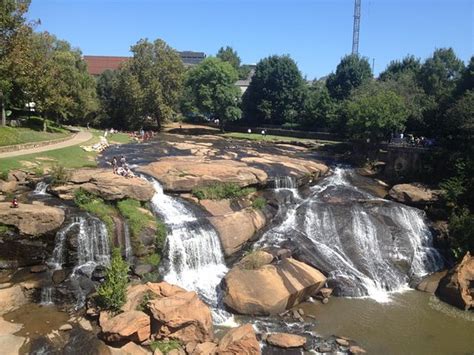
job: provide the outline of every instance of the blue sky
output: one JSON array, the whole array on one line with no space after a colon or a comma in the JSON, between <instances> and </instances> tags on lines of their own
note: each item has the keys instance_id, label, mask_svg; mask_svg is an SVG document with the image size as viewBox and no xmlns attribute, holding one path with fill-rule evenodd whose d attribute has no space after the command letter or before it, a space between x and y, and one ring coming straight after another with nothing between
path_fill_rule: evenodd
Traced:
<instances>
[{"instance_id":1,"label":"blue sky","mask_svg":"<svg viewBox=\"0 0 474 355\"><path fill-rule=\"evenodd\" d=\"M165 0L32 0L28 18L42 20L37 30L46 30L80 48L85 55L129 55L129 47L141 38L155 39L161 38L178 50L190 50L201 51L213 56L221 46L229 45L237 50L244 63L256 63L262 58L274 54L288 54L297 62L302 73L310 79L326 75L335 69L342 56L351 52L354 0ZM371 59L375 58L375 74L380 73L392 59L399 59L409 53L423 59L429 56L435 48L453 47L459 57L466 62L474 53L474 0L362 0L362 12L359 53Z\"/></svg>"}]
</instances>

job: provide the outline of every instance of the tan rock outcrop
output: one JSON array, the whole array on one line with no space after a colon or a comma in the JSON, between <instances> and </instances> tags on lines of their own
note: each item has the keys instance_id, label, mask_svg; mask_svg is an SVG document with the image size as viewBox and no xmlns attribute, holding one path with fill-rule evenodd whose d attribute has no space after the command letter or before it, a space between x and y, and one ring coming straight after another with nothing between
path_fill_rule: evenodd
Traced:
<instances>
[{"instance_id":1,"label":"tan rock outcrop","mask_svg":"<svg viewBox=\"0 0 474 355\"><path fill-rule=\"evenodd\" d=\"M282 348L290 348L303 347L306 343L306 338L302 336L286 333L273 333L268 336L266 340L268 344Z\"/></svg>"},{"instance_id":2,"label":"tan rock outcrop","mask_svg":"<svg viewBox=\"0 0 474 355\"><path fill-rule=\"evenodd\" d=\"M401 184L395 185L391 188L389 192L389 196L394 200L398 202L416 206L428 204L431 204L438 201L440 196L440 191L430 189L425 186L421 184L414 183L412 184Z\"/></svg>"},{"instance_id":3,"label":"tan rock outcrop","mask_svg":"<svg viewBox=\"0 0 474 355\"><path fill-rule=\"evenodd\" d=\"M254 355L261 354L260 346L253 328L251 324L246 324L239 327L230 329L224 336L219 343L217 350L217 355Z\"/></svg>"},{"instance_id":4,"label":"tan rock outcrop","mask_svg":"<svg viewBox=\"0 0 474 355\"><path fill-rule=\"evenodd\" d=\"M438 272L437 272L427 276L423 278L419 284L416 287L417 290L433 294L435 293L439 285L440 280L444 277L446 276L447 272L446 270Z\"/></svg>"},{"instance_id":5,"label":"tan rock outcrop","mask_svg":"<svg viewBox=\"0 0 474 355\"><path fill-rule=\"evenodd\" d=\"M255 233L265 226L266 222L266 218L262 211L251 208L248 208L240 211L219 216L209 217L208 219L217 231L226 257L236 252L255 235Z\"/></svg>"},{"instance_id":6,"label":"tan rock outcrop","mask_svg":"<svg viewBox=\"0 0 474 355\"><path fill-rule=\"evenodd\" d=\"M211 312L208 306L200 300L195 292L190 292L184 291L165 297L149 300L148 307L154 320L159 326L155 335L159 338L172 338L182 341L183 343L194 342L202 343L213 339L213 326Z\"/></svg>"},{"instance_id":7,"label":"tan rock outcrop","mask_svg":"<svg viewBox=\"0 0 474 355\"><path fill-rule=\"evenodd\" d=\"M446 276L442 278L436 291L436 295L442 300L461 309L469 310L470 308L474 308L474 288L471 286L474 282L474 258L468 251L461 262L448 272Z\"/></svg>"},{"instance_id":8,"label":"tan rock outcrop","mask_svg":"<svg viewBox=\"0 0 474 355\"><path fill-rule=\"evenodd\" d=\"M148 350L132 342L130 342L120 347L122 348L118 348L108 347L109 352L110 351L111 355L152 355L151 351Z\"/></svg>"},{"instance_id":9,"label":"tan rock outcrop","mask_svg":"<svg viewBox=\"0 0 474 355\"><path fill-rule=\"evenodd\" d=\"M27 303L27 299L23 293L21 286L17 285L8 288L0 289L0 315L10 312L14 310Z\"/></svg>"},{"instance_id":10,"label":"tan rock outcrop","mask_svg":"<svg viewBox=\"0 0 474 355\"><path fill-rule=\"evenodd\" d=\"M191 355L214 355L216 354L217 344L216 344L212 342L203 342L205 343L198 344L191 353Z\"/></svg>"},{"instance_id":11,"label":"tan rock outcrop","mask_svg":"<svg viewBox=\"0 0 474 355\"><path fill-rule=\"evenodd\" d=\"M52 232L58 229L64 221L65 217L64 211L60 208L41 205L24 204L20 203L18 208L10 208L10 203L4 202L6 203L0 203L0 223L2 224L14 226L23 234L32 235L40 235Z\"/></svg>"},{"instance_id":12,"label":"tan rock outcrop","mask_svg":"<svg viewBox=\"0 0 474 355\"><path fill-rule=\"evenodd\" d=\"M264 185L268 178L267 174L262 170L251 167L244 163L238 161L221 159L209 160L199 157L189 156L183 157L171 157L163 158L159 161L137 169L144 173L151 175L163 184L164 190L178 192L188 192L195 188L207 186L217 183L234 183L241 187L260 184Z\"/></svg>"},{"instance_id":13,"label":"tan rock outcrop","mask_svg":"<svg viewBox=\"0 0 474 355\"><path fill-rule=\"evenodd\" d=\"M113 173L112 169L78 169L71 172L66 184L55 186L51 188L51 192L63 199L70 200L74 198L74 193L77 189L81 188L89 192L97 195L106 200L118 200L126 198L130 198L142 201L150 201L155 192L152 185L146 180L138 178L127 178Z\"/></svg>"},{"instance_id":14,"label":"tan rock outcrop","mask_svg":"<svg viewBox=\"0 0 474 355\"><path fill-rule=\"evenodd\" d=\"M146 314L144 312L132 310L117 315L112 317L106 312L100 312L99 322L104 338L109 342L116 342L125 340L129 340L138 342L142 342L150 337L150 317Z\"/></svg>"},{"instance_id":15,"label":"tan rock outcrop","mask_svg":"<svg viewBox=\"0 0 474 355\"><path fill-rule=\"evenodd\" d=\"M227 306L239 313L253 315L265 315L281 313L299 303L315 293L325 284L326 280L325 276L315 268L291 258L287 258L275 265L265 265L257 269L247 269L243 268L239 265L235 266L225 277L225 294L224 301Z\"/></svg>"}]
</instances>

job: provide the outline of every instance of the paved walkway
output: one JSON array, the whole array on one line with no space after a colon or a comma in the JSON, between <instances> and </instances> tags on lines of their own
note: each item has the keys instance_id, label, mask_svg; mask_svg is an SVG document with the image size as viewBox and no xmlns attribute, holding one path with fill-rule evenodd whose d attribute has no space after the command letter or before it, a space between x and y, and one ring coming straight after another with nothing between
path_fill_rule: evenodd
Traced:
<instances>
[{"instance_id":1,"label":"paved walkway","mask_svg":"<svg viewBox=\"0 0 474 355\"><path fill-rule=\"evenodd\" d=\"M72 138L68 140L57 143L44 146L40 147L32 148L10 152L0 153L0 159L30 154L40 153L42 152L54 150L71 146L80 144L85 142L89 140L93 137L92 133L85 131L81 131Z\"/></svg>"}]
</instances>

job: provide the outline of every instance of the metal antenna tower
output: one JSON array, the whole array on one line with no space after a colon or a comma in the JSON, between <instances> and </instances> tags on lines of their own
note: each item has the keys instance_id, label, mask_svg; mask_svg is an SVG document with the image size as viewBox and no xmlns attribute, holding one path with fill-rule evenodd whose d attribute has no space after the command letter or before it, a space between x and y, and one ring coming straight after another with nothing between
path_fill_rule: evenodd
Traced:
<instances>
[{"instance_id":1,"label":"metal antenna tower","mask_svg":"<svg viewBox=\"0 0 474 355\"><path fill-rule=\"evenodd\" d=\"M354 17L353 32L352 53L354 55L358 55L359 49L359 36L360 28L361 6L361 0L355 0L354 11Z\"/></svg>"}]
</instances>

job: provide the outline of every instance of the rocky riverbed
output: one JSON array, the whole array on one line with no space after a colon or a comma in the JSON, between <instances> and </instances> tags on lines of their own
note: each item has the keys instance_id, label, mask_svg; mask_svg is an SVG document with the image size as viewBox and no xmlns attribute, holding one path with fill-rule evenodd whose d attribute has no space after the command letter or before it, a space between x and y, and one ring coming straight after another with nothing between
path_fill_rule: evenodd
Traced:
<instances>
[{"instance_id":1,"label":"rocky riverbed","mask_svg":"<svg viewBox=\"0 0 474 355\"><path fill-rule=\"evenodd\" d=\"M14 354L67 348L73 352L86 345L91 353L148 353L153 342L180 341L180 349L174 354L258 354L299 353L312 350L321 353L375 353L396 353L410 351L397 342L376 340L347 326L361 317L355 310L360 303L331 295L369 296L388 303L367 302L371 310L365 329L369 333L371 321L386 310L413 321L432 299L416 291L410 292L420 297L391 296L389 291L399 292L410 283L418 283L427 272L438 271L443 265L432 246L432 236L422 211L382 199L386 198L419 207L436 205L439 194L417 185L391 187L353 172L342 175L311 148L298 145L233 140L211 135L189 137L162 133L156 141L112 147L100 156L100 169L80 169L72 172L60 183L31 192L39 178L20 172L10 174L9 181L0 183L3 193L20 193L20 209L10 209L8 202L0 203L0 223L8 227L2 231L1 267L11 270L2 273L0 287L4 323L0 323L0 344L9 344ZM120 314L109 314L90 303L86 313L87 297L103 279L112 246L121 246L124 257L133 265L127 303ZM472 308L473 258L467 255L462 263L450 271L424 280L419 288L433 293L460 308ZM152 260L157 229L152 222L136 236L115 206L122 200L136 200L141 213L162 219L166 226L167 240L159 268ZM111 207L112 234L109 223L79 209L71 202L77 191L85 191ZM239 189L253 188L243 196L216 200L196 197L195 190L216 186L220 184L233 184ZM109 161L122 153L137 174L145 176L129 179L113 174ZM467 352L473 348L460 330L453 349ZM427 322L450 322L449 318L430 312L430 319L423 318L418 328L428 327ZM473 324L470 316L452 320L458 329L467 329ZM428 349L425 337L420 333L412 349ZM430 334L441 338L444 330L429 326ZM420 305L407 310L399 305L404 300ZM229 331L225 326L236 321L242 325ZM405 336L397 327L389 336ZM146 282L152 278L163 277L167 282ZM330 318L345 309L348 316ZM28 316L35 317L35 322L28 323ZM445 341L438 346L447 350Z\"/></svg>"}]
</instances>

